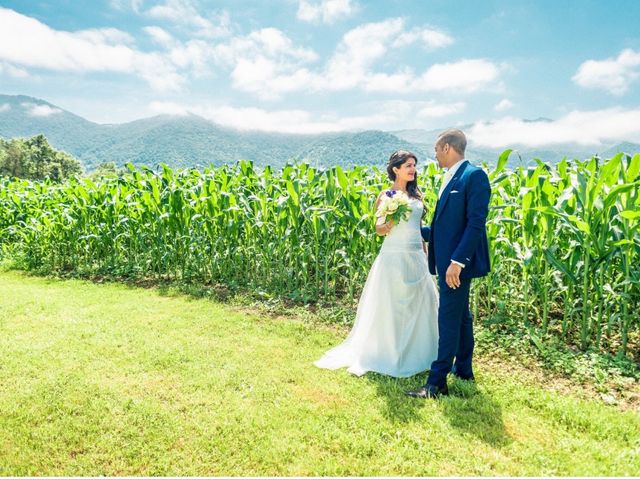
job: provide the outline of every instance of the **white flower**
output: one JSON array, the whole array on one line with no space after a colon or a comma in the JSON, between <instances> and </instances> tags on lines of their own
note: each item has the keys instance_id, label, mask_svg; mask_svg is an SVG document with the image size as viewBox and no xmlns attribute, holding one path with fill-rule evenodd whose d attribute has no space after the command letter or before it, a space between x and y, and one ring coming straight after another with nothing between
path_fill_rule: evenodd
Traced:
<instances>
[{"instance_id":1,"label":"white flower","mask_svg":"<svg viewBox=\"0 0 640 480\"><path fill-rule=\"evenodd\" d=\"M399 206L398 202L390 202L387 206L386 210L386 214L388 215L393 213L397 210Z\"/></svg>"},{"instance_id":2,"label":"white flower","mask_svg":"<svg viewBox=\"0 0 640 480\"><path fill-rule=\"evenodd\" d=\"M376 212L376 217L380 218L384 218L395 213L401 205L409 206L409 198L405 192L399 191L392 191L391 196L385 192L381 199L380 203Z\"/></svg>"}]
</instances>

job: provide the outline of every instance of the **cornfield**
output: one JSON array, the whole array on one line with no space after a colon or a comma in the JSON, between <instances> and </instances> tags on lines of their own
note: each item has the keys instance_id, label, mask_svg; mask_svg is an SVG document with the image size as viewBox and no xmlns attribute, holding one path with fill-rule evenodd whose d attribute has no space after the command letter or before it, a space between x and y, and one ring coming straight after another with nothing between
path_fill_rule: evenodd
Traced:
<instances>
[{"instance_id":1,"label":"cornfield","mask_svg":"<svg viewBox=\"0 0 640 480\"><path fill-rule=\"evenodd\" d=\"M288 165L276 173L270 166L259 170L248 160L209 169L175 171L164 165L160 171L130 166L127 174L95 181L88 178L75 179L63 184L0 179L0 247L2 255L18 258L25 268L41 272L70 272L84 276L106 275L121 278L167 279L245 289L261 297L286 297L299 303L356 301L381 242L374 234L373 203L379 191L388 185L384 170L368 167L317 169L306 164ZM634 349L640 342L640 157L619 154L605 161L597 157L584 161L563 161L553 167L538 160L534 167L504 168L512 151L506 150L493 168L486 167L493 187L488 226L493 272L474 286L473 308L485 322L518 322L544 335L558 335L572 345L623 355L640 356ZM442 174L432 162L421 167L420 181L428 211L433 211Z\"/></svg>"}]
</instances>

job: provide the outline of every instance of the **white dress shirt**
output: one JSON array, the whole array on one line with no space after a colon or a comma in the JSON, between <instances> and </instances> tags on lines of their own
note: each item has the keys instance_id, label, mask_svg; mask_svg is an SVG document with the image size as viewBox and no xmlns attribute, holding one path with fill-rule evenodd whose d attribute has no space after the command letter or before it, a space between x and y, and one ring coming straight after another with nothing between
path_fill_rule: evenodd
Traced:
<instances>
[{"instance_id":1,"label":"white dress shirt","mask_svg":"<svg viewBox=\"0 0 640 480\"><path fill-rule=\"evenodd\" d=\"M441 187L439 191L438 198L440 198L446 187L457 171L463 163L467 161L466 159L461 159L455 164L449 168L445 174Z\"/></svg>"},{"instance_id":2,"label":"white dress shirt","mask_svg":"<svg viewBox=\"0 0 640 480\"><path fill-rule=\"evenodd\" d=\"M467 161L466 159L461 159L455 164L449 168L445 174L441 187L439 191L438 198L439 199L450 181L454 176L457 171L463 163ZM466 264L459 262L452 259L451 261L456 264L464 268Z\"/></svg>"}]
</instances>

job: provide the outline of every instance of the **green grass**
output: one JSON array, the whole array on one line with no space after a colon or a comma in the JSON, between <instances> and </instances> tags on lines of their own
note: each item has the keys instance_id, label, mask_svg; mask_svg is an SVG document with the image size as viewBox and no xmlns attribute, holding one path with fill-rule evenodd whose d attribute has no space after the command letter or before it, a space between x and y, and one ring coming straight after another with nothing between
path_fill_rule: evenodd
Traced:
<instances>
[{"instance_id":1,"label":"green grass","mask_svg":"<svg viewBox=\"0 0 640 480\"><path fill-rule=\"evenodd\" d=\"M495 368L495 359L478 359L477 386L462 382L452 383L453 397L426 402L405 398L403 391L424 382L424 375L402 381L371 374L359 379L342 371L317 370L311 363L344 336L344 329L315 325L293 318L270 318L209 301L118 285L41 279L10 271L0 273L0 476L182 475L187 476L343 476L424 476L436 475L585 476L640 475L640 414L547 389L508 369Z\"/></svg>"}]
</instances>

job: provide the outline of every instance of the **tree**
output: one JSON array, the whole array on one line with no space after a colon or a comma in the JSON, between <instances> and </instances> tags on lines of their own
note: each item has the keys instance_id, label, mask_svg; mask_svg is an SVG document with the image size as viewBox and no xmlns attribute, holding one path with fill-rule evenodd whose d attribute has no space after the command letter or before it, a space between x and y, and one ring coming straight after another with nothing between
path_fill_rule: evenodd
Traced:
<instances>
[{"instance_id":1,"label":"tree","mask_svg":"<svg viewBox=\"0 0 640 480\"><path fill-rule=\"evenodd\" d=\"M19 138L8 140L0 140L0 175L37 180L49 179L55 182L61 182L74 175L82 173L82 166L79 160L64 152L56 150L49 144L45 136L40 134L28 139Z\"/></svg>"},{"instance_id":2,"label":"tree","mask_svg":"<svg viewBox=\"0 0 640 480\"><path fill-rule=\"evenodd\" d=\"M3 141L2 146L2 154L0 154L0 174L12 177L29 178L33 178L34 166L32 161L29 156L23 139L14 139L9 141Z\"/></svg>"}]
</instances>

